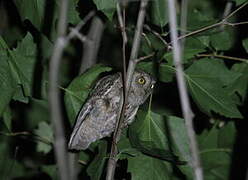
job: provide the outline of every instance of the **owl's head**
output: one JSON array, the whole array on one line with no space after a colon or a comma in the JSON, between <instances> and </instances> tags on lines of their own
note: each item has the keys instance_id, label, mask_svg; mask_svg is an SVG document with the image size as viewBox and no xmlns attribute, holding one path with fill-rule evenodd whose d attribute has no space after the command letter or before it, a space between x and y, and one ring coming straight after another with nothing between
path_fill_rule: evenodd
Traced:
<instances>
[{"instance_id":1,"label":"owl's head","mask_svg":"<svg viewBox=\"0 0 248 180\"><path fill-rule=\"evenodd\" d=\"M139 105L143 104L149 95L151 94L154 87L155 82L156 82L154 78L149 74L145 72L138 70L136 70L133 75L133 80L130 89L130 93L128 98L130 103L131 101L133 105Z\"/></svg>"}]
</instances>

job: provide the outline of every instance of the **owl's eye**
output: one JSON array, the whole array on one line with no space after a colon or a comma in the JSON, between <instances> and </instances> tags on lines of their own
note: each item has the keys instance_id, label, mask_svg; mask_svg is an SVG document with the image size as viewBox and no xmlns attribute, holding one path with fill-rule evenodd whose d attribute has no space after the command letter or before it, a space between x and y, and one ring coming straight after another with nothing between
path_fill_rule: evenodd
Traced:
<instances>
[{"instance_id":1,"label":"owl's eye","mask_svg":"<svg viewBox=\"0 0 248 180\"><path fill-rule=\"evenodd\" d=\"M142 85L146 83L146 80L142 77L138 79L138 83Z\"/></svg>"}]
</instances>

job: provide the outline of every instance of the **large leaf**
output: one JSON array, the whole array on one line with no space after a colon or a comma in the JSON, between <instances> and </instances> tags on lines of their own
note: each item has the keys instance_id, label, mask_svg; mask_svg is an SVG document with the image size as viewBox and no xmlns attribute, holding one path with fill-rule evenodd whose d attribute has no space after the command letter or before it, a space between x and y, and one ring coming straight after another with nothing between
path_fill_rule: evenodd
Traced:
<instances>
[{"instance_id":1,"label":"large leaf","mask_svg":"<svg viewBox=\"0 0 248 180\"><path fill-rule=\"evenodd\" d=\"M1 63L1 67L0 71L1 77L0 79L2 87L3 95L2 102L0 108L0 115L5 107L13 97L16 101L17 100L24 102L28 101L27 97L31 95L31 91L33 83L33 75L34 67L36 59L36 46L33 41L32 35L28 33L22 41L18 44L16 49L10 50L4 40L0 38L1 48L6 51L1 51L1 58L3 59L0 63Z\"/></svg>"},{"instance_id":2,"label":"large leaf","mask_svg":"<svg viewBox=\"0 0 248 180\"><path fill-rule=\"evenodd\" d=\"M109 1L103 0L93 0L93 1L95 4L98 10L103 12L111 21L113 16L113 15L116 9L116 0L107 0Z\"/></svg>"},{"instance_id":3,"label":"large leaf","mask_svg":"<svg viewBox=\"0 0 248 180\"><path fill-rule=\"evenodd\" d=\"M128 158L128 172L132 173L131 174L132 180L161 180L170 179L171 176L169 166L166 162L158 159L154 158L141 154L140 154L137 156Z\"/></svg>"},{"instance_id":4,"label":"large leaf","mask_svg":"<svg viewBox=\"0 0 248 180\"><path fill-rule=\"evenodd\" d=\"M162 63L161 65L160 63L159 70L159 80L163 82L170 82L172 81L175 74L175 72L171 65L170 65L166 63Z\"/></svg>"},{"instance_id":5,"label":"large leaf","mask_svg":"<svg viewBox=\"0 0 248 180\"><path fill-rule=\"evenodd\" d=\"M199 49L201 48L197 49L187 48L184 50L183 59L183 63L187 63L190 59L194 59L197 54L202 52L206 50L202 49ZM170 52L168 52L163 56L163 60L164 59L169 63L167 64L172 65L174 64L173 59L173 54L170 50Z\"/></svg>"},{"instance_id":6,"label":"large leaf","mask_svg":"<svg viewBox=\"0 0 248 180\"><path fill-rule=\"evenodd\" d=\"M142 152L146 154L148 154L154 157L156 157L167 160L174 161L176 160L176 158L170 151L170 150L166 133L166 130L165 121L164 117L160 115L149 110L148 111L148 112L142 110L138 110L137 117L134 123L130 126L129 131L129 135L131 144Z\"/></svg>"},{"instance_id":7,"label":"large leaf","mask_svg":"<svg viewBox=\"0 0 248 180\"><path fill-rule=\"evenodd\" d=\"M26 20L26 19L30 21L39 31L43 32L44 30L47 31L47 28L51 28L51 32L53 32L54 33L56 25L56 21L58 17L59 12L58 11L61 5L61 1L57 0L52 1L48 0L28 0L30 1L22 0L14 0L14 2L16 6L22 21ZM78 0L70 0L69 2L68 9L67 14L68 12L68 22L73 24L77 24L80 20L78 12L76 10ZM49 27L46 26L49 25Z\"/></svg>"},{"instance_id":8,"label":"large leaf","mask_svg":"<svg viewBox=\"0 0 248 180\"><path fill-rule=\"evenodd\" d=\"M6 50L8 49L8 48L4 40L0 37L0 78L0 87L1 91L0 96L0 117L1 117L6 108L13 96L15 92L17 84L11 72L11 68L8 62L8 55Z\"/></svg>"},{"instance_id":9,"label":"large leaf","mask_svg":"<svg viewBox=\"0 0 248 180\"><path fill-rule=\"evenodd\" d=\"M210 36L211 43L213 47L217 50L227 50L231 48L233 44L233 38L231 37L234 37L230 35L230 32L226 31L221 31L223 32L216 33Z\"/></svg>"},{"instance_id":10,"label":"large leaf","mask_svg":"<svg viewBox=\"0 0 248 180\"><path fill-rule=\"evenodd\" d=\"M238 100L236 101L238 104L242 104L244 101L247 95L248 85L248 63L238 63L233 65L231 70L232 70L233 72L240 73L240 76L227 86L226 89L228 92L233 98ZM237 95L238 93L238 97Z\"/></svg>"},{"instance_id":11,"label":"large leaf","mask_svg":"<svg viewBox=\"0 0 248 180\"><path fill-rule=\"evenodd\" d=\"M52 149L52 145L51 147L53 140L53 132L51 126L46 123L47 122L43 122L45 121L39 123L38 129L35 130L35 135L37 135L39 137L40 141L38 141L37 146L37 151L40 152L47 153Z\"/></svg>"},{"instance_id":12,"label":"large leaf","mask_svg":"<svg viewBox=\"0 0 248 180\"><path fill-rule=\"evenodd\" d=\"M189 141L184 119L179 118L174 116L168 116L170 117L166 120L168 127L169 132L168 134L170 141L172 145L173 152L178 156L181 158L179 159L188 163L184 165L178 165L177 167L186 175L188 179L193 179L193 172L191 167L190 164L191 157Z\"/></svg>"},{"instance_id":13,"label":"large leaf","mask_svg":"<svg viewBox=\"0 0 248 180\"><path fill-rule=\"evenodd\" d=\"M224 87L226 85L231 83L241 75L227 69L227 68L221 60L217 59L203 59L196 62L186 70L186 77L190 92L194 100L205 113L211 114L211 111L213 111L227 117L232 118L242 118L242 116L237 108L236 104L233 101Z\"/></svg>"},{"instance_id":14,"label":"large leaf","mask_svg":"<svg viewBox=\"0 0 248 180\"><path fill-rule=\"evenodd\" d=\"M229 169L231 164L232 156L232 150L235 140L236 133L235 129L234 124L233 122L230 122L222 128L218 129L216 125L211 128L210 130L206 130L199 136L200 148L200 152L202 163L204 170L205 179L228 179L229 175ZM226 138L227 136L228 134L228 138Z\"/></svg>"},{"instance_id":15,"label":"large leaf","mask_svg":"<svg viewBox=\"0 0 248 180\"><path fill-rule=\"evenodd\" d=\"M22 41L22 42L18 44L17 48L12 51L9 51L10 57L10 62L12 69L12 74L16 75L16 80L23 88L23 92L24 96L31 96L31 90L33 83L33 75L36 58L36 52L37 54L36 46L33 41L32 35L29 32Z\"/></svg>"},{"instance_id":16,"label":"large leaf","mask_svg":"<svg viewBox=\"0 0 248 180\"><path fill-rule=\"evenodd\" d=\"M92 83L96 80L100 73L108 71L112 70L111 69L110 67L105 67L100 65L96 65L96 66L90 69L82 75L79 75L81 76L75 78L65 90L66 91L64 99L67 112L71 125L74 121L81 107L85 101L92 87Z\"/></svg>"},{"instance_id":17,"label":"large leaf","mask_svg":"<svg viewBox=\"0 0 248 180\"><path fill-rule=\"evenodd\" d=\"M156 1L152 1L152 22L157 25L161 27L165 26L168 22L168 18L167 5L167 0L154 0Z\"/></svg>"}]
</instances>

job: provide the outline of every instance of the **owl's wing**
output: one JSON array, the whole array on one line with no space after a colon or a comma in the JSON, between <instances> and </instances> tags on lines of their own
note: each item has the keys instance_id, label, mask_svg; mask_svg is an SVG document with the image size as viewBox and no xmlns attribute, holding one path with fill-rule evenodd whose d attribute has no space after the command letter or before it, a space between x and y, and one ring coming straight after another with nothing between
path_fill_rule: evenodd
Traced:
<instances>
[{"instance_id":1,"label":"owl's wing","mask_svg":"<svg viewBox=\"0 0 248 180\"><path fill-rule=\"evenodd\" d=\"M78 149L78 147L80 139L79 135L80 131L80 127L82 127L82 124L83 122L91 111L92 110L92 106L91 103L86 103L81 110L76 121L76 123L74 127L73 131L71 135L70 140L68 144L68 148L71 149Z\"/></svg>"},{"instance_id":2,"label":"owl's wing","mask_svg":"<svg viewBox=\"0 0 248 180\"><path fill-rule=\"evenodd\" d=\"M120 79L120 74L114 74L116 75L107 76L99 80L92 92L92 93L86 104L85 104L80 112L78 117L69 142L68 147L70 149L75 149L79 150L88 148L89 144L103 137L111 131L104 133L106 123L111 124L116 120L111 108L107 108L112 104L112 100L108 98L108 94L113 92L113 85L115 84L117 89L116 91L118 95L121 87L122 87ZM117 84L114 83L118 82L118 86ZM116 103L119 104L119 102Z\"/></svg>"}]
</instances>

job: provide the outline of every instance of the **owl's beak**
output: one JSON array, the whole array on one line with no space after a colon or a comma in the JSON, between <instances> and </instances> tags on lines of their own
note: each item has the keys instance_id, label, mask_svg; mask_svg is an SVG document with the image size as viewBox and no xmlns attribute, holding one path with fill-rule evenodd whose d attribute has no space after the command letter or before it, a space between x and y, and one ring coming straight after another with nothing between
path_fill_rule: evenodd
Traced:
<instances>
[{"instance_id":1,"label":"owl's beak","mask_svg":"<svg viewBox=\"0 0 248 180\"><path fill-rule=\"evenodd\" d=\"M151 89L153 89L155 85L156 81L153 77L151 84Z\"/></svg>"}]
</instances>

